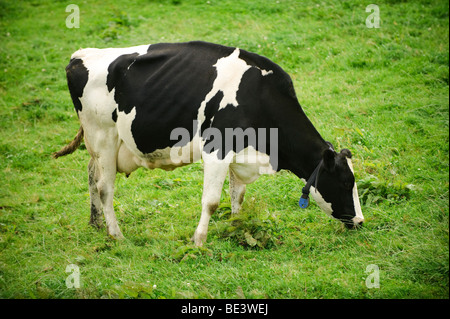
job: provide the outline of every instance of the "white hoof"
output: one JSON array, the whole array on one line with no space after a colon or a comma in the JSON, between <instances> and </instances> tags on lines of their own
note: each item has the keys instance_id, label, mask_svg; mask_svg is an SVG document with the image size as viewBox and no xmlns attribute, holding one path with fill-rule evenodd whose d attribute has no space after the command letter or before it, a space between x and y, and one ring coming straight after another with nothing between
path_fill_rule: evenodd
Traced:
<instances>
[{"instance_id":1,"label":"white hoof","mask_svg":"<svg viewBox=\"0 0 450 319\"><path fill-rule=\"evenodd\" d=\"M196 246L201 247L205 243L207 238L207 234L202 234L196 231L194 234L194 237L193 235L192 240Z\"/></svg>"}]
</instances>

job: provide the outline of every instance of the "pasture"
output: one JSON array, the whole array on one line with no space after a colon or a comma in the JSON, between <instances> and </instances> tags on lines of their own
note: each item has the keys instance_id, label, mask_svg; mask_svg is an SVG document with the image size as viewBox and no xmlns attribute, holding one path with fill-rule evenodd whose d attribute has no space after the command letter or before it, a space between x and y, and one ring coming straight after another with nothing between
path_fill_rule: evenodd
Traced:
<instances>
[{"instance_id":1,"label":"pasture","mask_svg":"<svg viewBox=\"0 0 450 319\"><path fill-rule=\"evenodd\" d=\"M366 8L372 1L215 0L49 1L45 0L0 1L0 298L307 298L449 298L449 1L420 0L416 1L381 0L376 2L380 15L380 28L368 28ZM171 171L140 169L129 176L117 175L114 206L125 240L117 242L108 238L106 231L89 226L89 200L87 167L89 155L83 146L72 155L53 160L50 155L72 139L78 130L79 124L67 87L64 70L72 53L82 47L120 47L159 42L180 42L200 40L234 46L266 56L281 66L291 75L301 106L319 132L338 149L351 149L365 222L363 229L348 231L341 223L326 216L312 200L309 209L302 210L297 205L303 183L288 171L262 177L248 186L241 216L232 217L227 179L218 211L212 216L206 246L195 248L190 241L200 216L203 172L201 162ZM68 28L66 6L72 2L79 7L79 28ZM65 283L74 266L79 268L80 288L72 288Z\"/></svg>"}]
</instances>

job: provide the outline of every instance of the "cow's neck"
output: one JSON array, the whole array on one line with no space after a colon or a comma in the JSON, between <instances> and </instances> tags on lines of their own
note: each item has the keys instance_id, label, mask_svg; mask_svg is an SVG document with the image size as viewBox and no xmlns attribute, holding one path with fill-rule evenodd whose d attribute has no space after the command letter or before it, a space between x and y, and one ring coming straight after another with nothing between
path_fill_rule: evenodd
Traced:
<instances>
[{"instance_id":1,"label":"cow's neck","mask_svg":"<svg viewBox=\"0 0 450 319\"><path fill-rule=\"evenodd\" d=\"M298 145L294 145L294 151L292 154L292 158L286 161L285 168L289 170L300 178L307 180L311 175L315 169L319 164L323 157L323 152L330 147L328 145L324 140L325 143L321 143L321 141L313 141L315 142L302 143L302 146ZM282 159L282 163L284 162Z\"/></svg>"},{"instance_id":2,"label":"cow's neck","mask_svg":"<svg viewBox=\"0 0 450 319\"><path fill-rule=\"evenodd\" d=\"M285 117L285 125L280 126L279 141L279 150L280 168L289 170L299 177L307 180L320 162L323 156L323 152L331 146L324 140L303 112L298 110L288 118Z\"/></svg>"}]
</instances>

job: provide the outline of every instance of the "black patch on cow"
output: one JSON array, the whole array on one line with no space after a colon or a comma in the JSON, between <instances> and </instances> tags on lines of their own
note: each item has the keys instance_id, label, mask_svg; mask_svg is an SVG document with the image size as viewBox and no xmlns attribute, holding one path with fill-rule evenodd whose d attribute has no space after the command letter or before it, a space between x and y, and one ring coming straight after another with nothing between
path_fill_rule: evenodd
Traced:
<instances>
[{"instance_id":1,"label":"black patch on cow","mask_svg":"<svg viewBox=\"0 0 450 319\"><path fill-rule=\"evenodd\" d=\"M82 111L82 105L79 99L83 94L84 88L88 80L88 76L89 72L88 70L84 65L82 59L71 59L69 63L66 68L66 75L71 96L74 106L77 112Z\"/></svg>"},{"instance_id":2,"label":"black patch on cow","mask_svg":"<svg viewBox=\"0 0 450 319\"><path fill-rule=\"evenodd\" d=\"M196 129L193 125L193 121L197 119L198 110L202 102L211 90L217 74L214 65L219 58L230 55L234 49L217 45L213 45L202 42L192 42L188 43L171 44L163 43L150 46L147 53L139 56L131 55L122 55L113 62L108 69L108 90L115 88L115 99L119 107L119 111L128 113L136 106L136 116L131 126L131 130L138 149L144 154L175 145L178 141L170 139L170 134L173 129L179 127L186 128L192 138Z\"/></svg>"},{"instance_id":3,"label":"black patch on cow","mask_svg":"<svg viewBox=\"0 0 450 319\"><path fill-rule=\"evenodd\" d=\"M117 113L117 109L115 109L112 114L112 120L115 122L117 122L117 115L118 117Z\"/></svg>"},{"instance_id":4,"label":"black patch on cow","mask_svg":"<svg viewBox=\"0 0 450 319\"><path fill-rule=\"evenodd\" d=\"M210 99L207 103L205 107L205 120L202 125L201 128L201 133L203 137L203 132L212 125L212 119L215 115L219 109L220 103L224 96L223 92L219 90L214 97Z\"/></svg>"},{"instance_id":5,"label":"black patch on cow","mask_svg":"<svg viewBox=\"0 0 450 319\"><path fill-rule=\"evenodd\" d=\"M127 71L131 64L135 62L136 58L139 54L137 53L130 54L126 54L122 55L111 63L108 68L107 82L106 82L108 90L110 93L112 89L123 81L127 75ZM120 94L116 94L116 99L121 98L122 94L118 93ZM125 113L129 114L129 111Z\"/></svg>"}]
</instances>

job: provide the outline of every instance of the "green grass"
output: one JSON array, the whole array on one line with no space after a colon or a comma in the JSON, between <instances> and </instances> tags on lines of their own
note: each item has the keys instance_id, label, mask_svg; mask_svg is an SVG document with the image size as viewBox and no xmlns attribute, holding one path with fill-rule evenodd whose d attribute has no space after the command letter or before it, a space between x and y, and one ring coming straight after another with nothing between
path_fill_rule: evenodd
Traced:
<instances>
[{"instance_id":1,"label":"green grass","mask_svg":"<svg viewBox=\"0 0 450 319\"><path fill-rule=\"evenodd\" d=\"M0 1L0 298L449 298L449 292L449 130L449 25L448 1L379 1L382 28L370 29L365 26L367 2L349 1L187 1L107 1L80 1L80 29L67 29L65 25L67 1ZM49 156L75 136L79 125L67 88L64 69L72 53L81 47L121 47L149 43L183 41L204 40L243 48L268 57L280 65L292 76L299 100L308 116L324 137L338 148L351 148L366 221L362 230L348 231L338 222L330 219L314 204L302 211L297 204L303 184L289 172L263 177L248 186L243 213L237 220L230 219L230 200L226 181L220 208L211 220L207 245L201 249L193 247L189 240L199 220L202 185L202 165L198 163L171 172L138 170L127 179L122 175L117 177L114 205L126 241L111 241L104 231L89 227L89 200L87 174L88 152L83 148L70 156L54 160ZM67 289L66 282L68 264L78 264L81 275L81 289ZM366 287L366 266L376 263L380 270L380 289Z\"/></svg>"}]
</instances>

